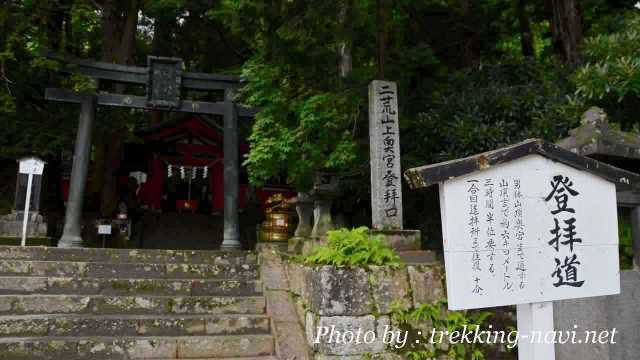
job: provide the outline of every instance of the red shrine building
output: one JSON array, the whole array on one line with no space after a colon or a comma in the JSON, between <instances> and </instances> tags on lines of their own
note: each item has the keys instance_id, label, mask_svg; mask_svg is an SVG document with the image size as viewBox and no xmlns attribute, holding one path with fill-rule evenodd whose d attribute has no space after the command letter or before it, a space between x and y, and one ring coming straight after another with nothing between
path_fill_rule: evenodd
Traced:
<instances>
[{"instance_id":1,"label":"red shrine building","mask_svg":"<svg viewBox=\"0 0 640 360\"><path fill-rule=\"evenodd\" d=\"M124 195L126 186L135 178L137 183L136 196L140 205L152 211L163 212L187 212L205 214L221 214L223 210L224 179L223 172L223 131L215 121L205 116L188 116L175 121L166 122L146 129L139 133L142 143L125 144L123 158L115 166L118 176L120 195ZM270 196L277 193L283 193L287 198L296 195L277 177L272 183L264 187L255 189L255 197L263 206ZM245 168L241 167L240 174L239 208L243 209L247 206L248 190L248 179ZM241 160L249 150L249 146L241 140L239 147ZM62 178L65 200L68 194L69 178L66 176Z\"/></svg>"}]
</instances>

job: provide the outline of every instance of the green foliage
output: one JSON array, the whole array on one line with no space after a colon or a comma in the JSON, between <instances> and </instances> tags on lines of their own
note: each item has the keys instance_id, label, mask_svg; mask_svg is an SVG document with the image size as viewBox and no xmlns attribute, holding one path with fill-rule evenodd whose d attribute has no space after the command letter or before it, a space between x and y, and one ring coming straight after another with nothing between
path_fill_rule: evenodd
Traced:
<instances>
[{"instance_id":1,"label":"green foliage","mask_svg":"<svg viewBox=\"0 0 640 360\"><path fill-rule=\"evenodd\" d=\"M486 359L486 345L473 343L469 344L460 342L453 344L430 344L430 331L424 331L425 327L430 329L445 330L450 333L454 331L462 332L464 327L469 331L473 332L477 327L482 328L488 318L492 316L492 312L484 311L448 311L446 299L433 304L419 304L417 307L407 310L395 305L392 311L391 316L392 322L404 329L408 329L408 333L418 337L407 342L408 346L403 351L403 357L414 360L439 359L442 355L455 360L481 360ZM420 330L423 335L417 335Z\"/></svg>"},{"instance_id":2,"label":"green foliage","mask_svg":"<svg viewBox=\"0 0 640 360\"><path fill-rule=\"evenodd\" d=\"M259 185L273 176L287 172L289 183L302 190L310 187L314 171L344 171L363 158L363 152L358 148L357 123L365 118L360 114L367 96L363 90L367 82L359 80L371 67L356 70L349 78L341 78L337 64L339 47L345 43L345 26L338 21L340 7L346 6L347 1L330 2L326 1L309 3L280 1L267 5L260 1L242 0L238 1L224 1L220 7L211 10L207 14L224 22L235 35L244 39L254 52L242 68L242 76L247 85L240 94L247 105L261 108L261 112L256 116L249 139L251 150L245 161L251 182ZM354 16L351 24L353 33L370 35L371 18ZM353 12L366 11L367 4L357 1Z\"/></svg>"},{"instance_id":3,"label":"green foliage","mask_svg":"<svg viewBox=\"0 0 640 360\"><path fill-rule=\"evenodd\" d=\"M252 182L257 184L287 169L289 181L301 188L308 188L314 171L321 169L337 171L344 170L357 159L357 146L351 129L358 116L357 110L361 107L363 99L347 93L336 93L306 87L296 80L294 76L278 66L270 65L261 59L253 59L246 63L243 69L243 77L248 83L242 94L247 94L245 102L251 106L263 108L257 115L249 139L251 151L245 162L249 169Z\"/></svg>"},{"instance_id":4,"label":"green foliage","mask_svg":"<svg viewBox=\"0 0 640 360\"><path fill-rule=\"evenodd\" d=\"M619 244L620 268L623 269L631 269L633 266L633 243L632 230L630 222L628 217L620 216L618 218Z\"/></svg>"},{"instance_id":5,"label":"green foliage","mask_svg":"<svg viewBox=\"0 0 640 360\"><path fill-rule=\"evenodd\" d=\"M371 237L367 227L360 227L352 230L346 229L341 229L329 231L327 245L316 247L310 255L304 259L304 263L308 265L330 265L342 267L352 267L372 265L397 267L400 266L400 258L384 241L383 236L377 236Z\"/></svg>"},{"instance_id":6,"label":"green foliage","mask_svg":"<svg viewBox=\"0 0 640 360\"><path fill-rule=\"evenodd\" d=\"M616 26L614 31L602 33L586 38L584 44L584 54L587 62L577 69L573 77L576 87L576 95L586 102L603 107L615 119L621 122L625 127L637 121L638 100L640 99L640 10L631 10L621 17L620 24Z\"/></svg>"},{"instance_id":7,"label":"green foliage","mask_svg":"<svg viewBox=\"0 0 640 360\"><path fill-rule=\"evenodd\" d=\"M553 141L564 134L578 123L582 105L567 95L571 93L571 87L560 71L551 64L544 64L525 61L507 61L503 63L484 65L453 75L447 88L437 95L432 108L419 114L412 131L416 136L407 143L410 153L421 154L430 154L430 161L459 157L500 147L533 137L538 137ZM417 139L439 139L437 141L426 143Z\"/></svg>"},{"instance_id":8,"label":"green foliage","mask_svg":"<svg viewBox=\"0 0 640 360\"><path fill-rule=\"evenodd\" d=\"M74 27L63 36L53 31L55 16L60 16L61 5L56 2L13 1L0 7L0 121L2 128L0 132L0 158L14 158L27 154L49 155L57 152L63 148L71 148L71 141L77 121L77 111L68 111L74 107L59 106L61 104L49 105L43 98L45 87L58 85L55 73L59 66L58 62L46 57L47 53L65 48L75 48L69 35L81 45L84 39L81 27ZM81 1L76 1L73 8L79 8ZM68 117L75 121L63 121ZM79 55L81 46L77 45ZM93 12L93 17L98 16Z\"/></svg>"},{"instance_id":9,"label":"green foliage","mask_svg":"<svg viewBox=\"0 0 640 360\"><path fill-rule=\"evenodd\" d=\"M585 39L585 48L584 53L589 62L576 71L575 78L577 89L576 93L589 100L600 99L611 96L619 102L627 96L640 96L640 12L632 11L626 19L624 29L618 32L601 34Z\"/></svg>"}]
</instances>

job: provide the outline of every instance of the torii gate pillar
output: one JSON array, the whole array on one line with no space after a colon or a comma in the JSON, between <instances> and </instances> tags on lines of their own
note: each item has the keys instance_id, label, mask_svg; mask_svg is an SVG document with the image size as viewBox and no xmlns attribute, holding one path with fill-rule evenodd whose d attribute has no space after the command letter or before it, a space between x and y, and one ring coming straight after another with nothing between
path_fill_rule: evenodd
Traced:
<instances>
[{"instance_id":1,"label":"torii gate pillar","mask_svg":"<svg viewBox=\"0 0 640 360\"><path fill-rule=\"evenodd\" d=\"M82 213L85 187L90 155L92 127L95 119L96 103L96 99L95 95L85 94L81 95L79 122L74 151L69 191L63 234L58 244L59 247L82 247L81 226L81 217Z\"/></svg>"},{"instance_id":2,"label":"torii gate pillar","mask_svg":"<svg viewBox=\"0 0 640 360\"><path fill-rule=\"evenodd\" d=\"M236 106L233 101L234 91L228 88L225 92L224 131L224 143L223 147L224 155L224 222L223 241L220 248L226 250L240 249L239 216L238 211L239 189L239 153L238 149L239 145L238 133L237 114Z\"/></svg>"}]
</instances>

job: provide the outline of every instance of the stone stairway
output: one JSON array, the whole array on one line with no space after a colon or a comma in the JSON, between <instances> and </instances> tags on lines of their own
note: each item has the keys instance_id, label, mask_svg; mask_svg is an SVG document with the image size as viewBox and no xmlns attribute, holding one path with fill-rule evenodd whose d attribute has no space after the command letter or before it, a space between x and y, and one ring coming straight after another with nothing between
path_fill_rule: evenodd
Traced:
<instances>
[{"instance_id":1,"label":"stone stairway","mask_svg":"<svg viewBox=\"0 0 640 360\"><path fill-rule=\"evenodd\" d=\"M256 255L248 252L232 252L177 250L75 249L35 247L0 247L0 359L189 359L274 359L275 347L262 289Z\"/></svg>"}]
</instances>

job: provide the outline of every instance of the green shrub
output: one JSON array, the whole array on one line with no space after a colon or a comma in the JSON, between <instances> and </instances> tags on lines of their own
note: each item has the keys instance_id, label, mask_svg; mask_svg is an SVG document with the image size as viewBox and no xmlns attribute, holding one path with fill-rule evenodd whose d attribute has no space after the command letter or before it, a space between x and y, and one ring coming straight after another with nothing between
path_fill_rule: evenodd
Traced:
<instances>
[{"instance_id":1,"label":"green shrub","mask_svg":"<svg viewBox=\"0 0 640 360\"><path fill-rule=\"evenodd\" d=\"M406 309L396 305L392 310L391 317L395 324L415 337L407 342L408 346L402 350L402 357L413 360L420 360L439 359L443 357L454 360L482 360L487 359L488 345L484 344L468 343L461 342L452 344L430 344L429 334L419 332L422 326L426 325L431 328L441 331L445 330L451 333L455 331L462 332L465 325L470 332L475 331L476 327L483 328L488 318L493 314L488 311L448 311L446 299L433 304L419 304L416 308Z\"/></svg>"},{"instance_id":2,"label":"green shrub","mask_svg":"<svg viewBox=\"0 0 640 360\"><path fill-rule=\"evenodd\" d=\"M351 230L344 228L328 232L328 240L327 245L321 246L314 248L312 254L304 259L304 263L308 265L329 265L351 267L373 265L383 265L396 267L400 265L400 258L384 241L384 236L370 236L368 227L360 227Z\"/></svg>"}]
</instances>

